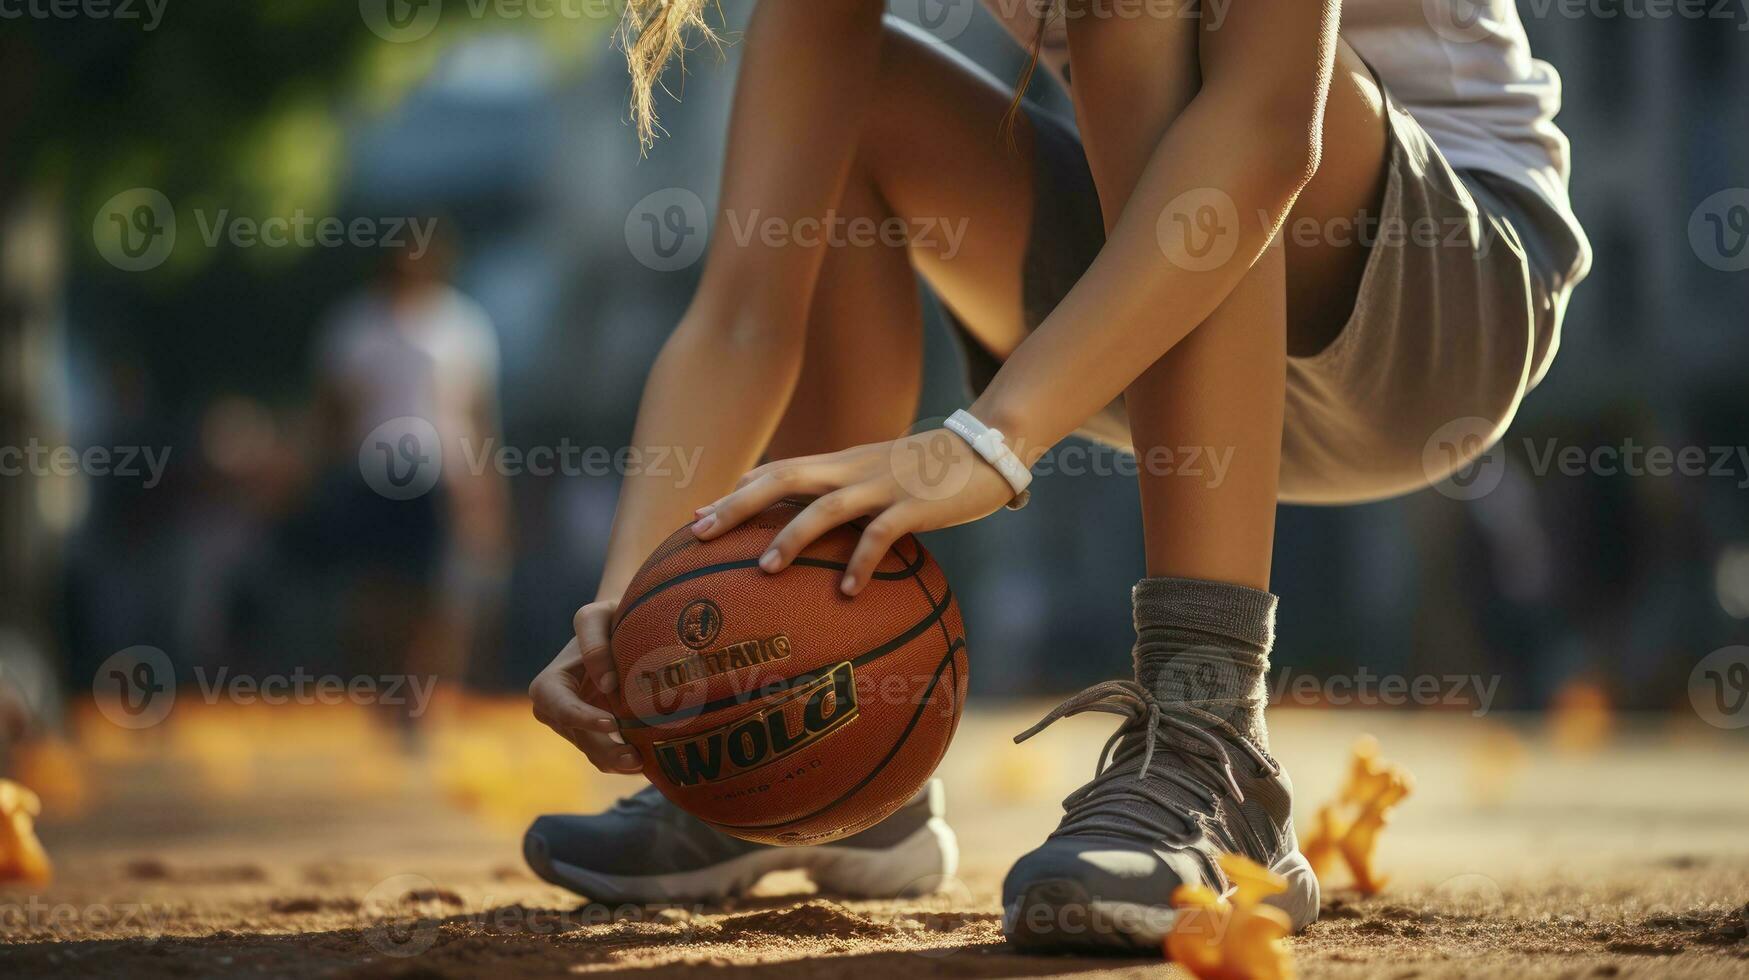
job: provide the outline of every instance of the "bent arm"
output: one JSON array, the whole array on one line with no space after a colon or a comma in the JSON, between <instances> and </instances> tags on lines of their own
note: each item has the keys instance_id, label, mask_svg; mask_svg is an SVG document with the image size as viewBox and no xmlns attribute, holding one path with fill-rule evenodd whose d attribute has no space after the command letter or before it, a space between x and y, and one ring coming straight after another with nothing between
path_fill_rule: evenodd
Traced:
<instances>
[{"instance_id":1,"label":"bent arm","mask_svg":"<svg viewBox=\"0 0 1749 980\"><path fill-rule=\"evenodd\" d=\"M1090 21L1083 39L1073 34L1077 109L1108 216L1108 241L1090 268L1052 314L1015 352L971 409L975 415L1009 435L1029 464L1124 391L1136 378L1220 306L1269 244L1319 162L1323 110L1337 49L1338 0L1235 0L1225 21L1200 33L1201 87L1162 132L1136 116L1151 86L1171 86L1180 67L1148 50L1144 26L1130 20Z\"/></svg>"},{"instance_id":2,"label":"bent arm","mask_svg":"<svg viewBox=\"0 0 1749 980\"><path fill-rule=\"evenodd\" d=\"M779 0L759 4L749 25L730 127L720 206L698 294L658 357L642 395L632 445L672 449L696 464L625 477L599 593L601 599L618 598L648 553L675 529L691 519L694 508L723 494L759 459L791 398L801 370L807 309L824 257L825 243L770 245L753 236L738 242L734 229L751 221L820 219L837 206L846 184L862 119L879 62L881 0Z\"/></svg>"}]
</instances>

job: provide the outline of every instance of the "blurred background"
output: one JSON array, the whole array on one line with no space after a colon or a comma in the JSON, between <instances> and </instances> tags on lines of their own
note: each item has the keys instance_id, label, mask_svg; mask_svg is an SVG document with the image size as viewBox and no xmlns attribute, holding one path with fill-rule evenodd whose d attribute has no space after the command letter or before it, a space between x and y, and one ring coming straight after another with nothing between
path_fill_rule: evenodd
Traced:
<instances>
[{"instance_id":1,"label":"blurred background","mask_svg":"<svg viewBox=\"0 0 1749 980\"><path fill-rule=\"evenodd\" d=\"M0 446L14 447L0 490L0 694L26 706L36 732L64 729L118 654L166 658L185 685L212 672L438 676L447 690L518 693L568 638L572 611L593 596L618 486L605 455L628 442L641 379L694 289L699 266L640 254L631 233L652 205L689 190L712 208L739 48L693 50L662 109L669 135L642 161L626 115L627 85L609 2L515 5L257 0L106 8L105 16L7 18L0 29ZM1364 507L1282 510L1275 587L1283 597L1278 665L1314 677L1373 672L1498 677L1491 708L1687 709L1701 659L1749 636L1749 276L1749 190L1749 21L1631 14L1603 2L1578 15L1559 5L1520 5L1537 52L1564 75L1575 206L1596 245L1596 268L1574 297L1554 371L1530 397L1485 479ZM1018 697L1066 690L1128 669L1128 587L1143 573L1135 487L1108 452L1092 461L1105 475L1044 476L1027 511L929 537L963 599L979 697ZM447 466L439 486L411 494L356 492L360 453L398 445L374 423L409 414L446 420L446 429L515 449L575 447L571 473L470 473ZM1615 453L1634 446L1705 450L1707 475L1539 466L1546 450ZM960 365L931 305L924 418L961 405ZM951 42L1003 78L1019 77L1024 54L979 10ZM406 315L420 318L418 349L383 350L382 326ZM751 0L724 0L730 30L746 22Z\"/></svg>"}]
</instances>

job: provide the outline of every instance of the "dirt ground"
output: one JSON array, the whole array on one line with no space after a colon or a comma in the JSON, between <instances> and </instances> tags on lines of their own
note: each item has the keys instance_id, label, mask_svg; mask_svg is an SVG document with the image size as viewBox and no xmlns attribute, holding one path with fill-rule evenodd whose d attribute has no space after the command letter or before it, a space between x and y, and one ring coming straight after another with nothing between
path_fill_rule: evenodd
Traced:
<instances>
[{"instance_id":1,"label":"dirt ground","mask_svg":"<svg viewBox=\"0 0 1749 980\"><path fill-rule=\"evenodd\" d=\"M1110 720L1074 718L1021 748L1007 742L1044 707L974 705L941 772L964 853L960 871L936 897L906 902L851 902L816 894L802 875L772 875L752 898L716 907L653 909L591 905L531 877L519 859L519 827L542 810L597 806L635 784L585 773L511 701L454 708L416 752L366 718L281 708L242 713L182 706L157 730L118 735L87 715L72 743L25 759L19 776L41 789L48 809L41 830L60 872L54 885L35 894L0 889L0 976L408 978L618 976L657 980L708 966L720 977L950 976L1163 975L1161 961L1017 956L1000 939L997 893L1007 863L1050 830L1062 795L1089 775ZM1368 900L1328 882L1322 920L1291 942L1302 977L1590 976L1749 977L1749 738L1681 718L1473 718L1468 715L1276 711L1272 745L1294 777L1303 814L1338 788L1354 738L1368 731L1416 777L1416 789L1385 832L1380 862L1391 877L1385 892Z\"/></svg>"}]
</instances>

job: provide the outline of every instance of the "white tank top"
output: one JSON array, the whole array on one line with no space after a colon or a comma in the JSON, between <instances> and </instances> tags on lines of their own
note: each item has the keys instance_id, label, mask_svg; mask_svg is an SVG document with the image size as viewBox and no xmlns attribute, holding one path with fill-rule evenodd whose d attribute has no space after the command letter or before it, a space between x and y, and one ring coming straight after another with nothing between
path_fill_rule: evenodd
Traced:
<instances>
[{"instance_id":1,"label":"white tank top","mask_svg":"<svg viewBox=\"0 0 1749 980\"><path fill-rule=\"evenodd\" d=\"M1532 57L1529 42L1513 0L1343 0L1340 35L1371 65L1394 99L1416 119L1454 168L1492 172L1529 188L1551 206L1581 242L1585 239L1568 201L1569 143L1553 122L1561 101L1561 81L1553 67ZM986 7L1024 46L1030 47L1037 28L1030 5L1004 0L983 0ZM1066 30L1060 9L1046 33L1041 59L1060 80L1066 80L1068 57ZM1209 12L1228 9L1204 2Z\"/></svg>"}]
</instances>

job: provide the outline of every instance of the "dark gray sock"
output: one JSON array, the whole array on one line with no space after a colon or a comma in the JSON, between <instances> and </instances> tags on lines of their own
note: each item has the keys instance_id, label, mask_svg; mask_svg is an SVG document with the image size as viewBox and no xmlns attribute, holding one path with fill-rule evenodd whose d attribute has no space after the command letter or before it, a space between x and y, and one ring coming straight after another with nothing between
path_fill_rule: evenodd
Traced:
<instances>
[{"instance_id":1,"label":"dark gray sock","mask_svg":"<svg viewBox=\"0 0 1749 980\"><path fill-rule=\"evenodd\" d=\"M1137 641L1134 650L1136 679L1164 702L1189 704L1221 717L1265 752L1268 747L1264 711L1267 701L1266 675L1273 641L1277 597L1271 593L1237 585L1196 579L1144 578L1132 591Z\"/></svg>"}]
</instances>

